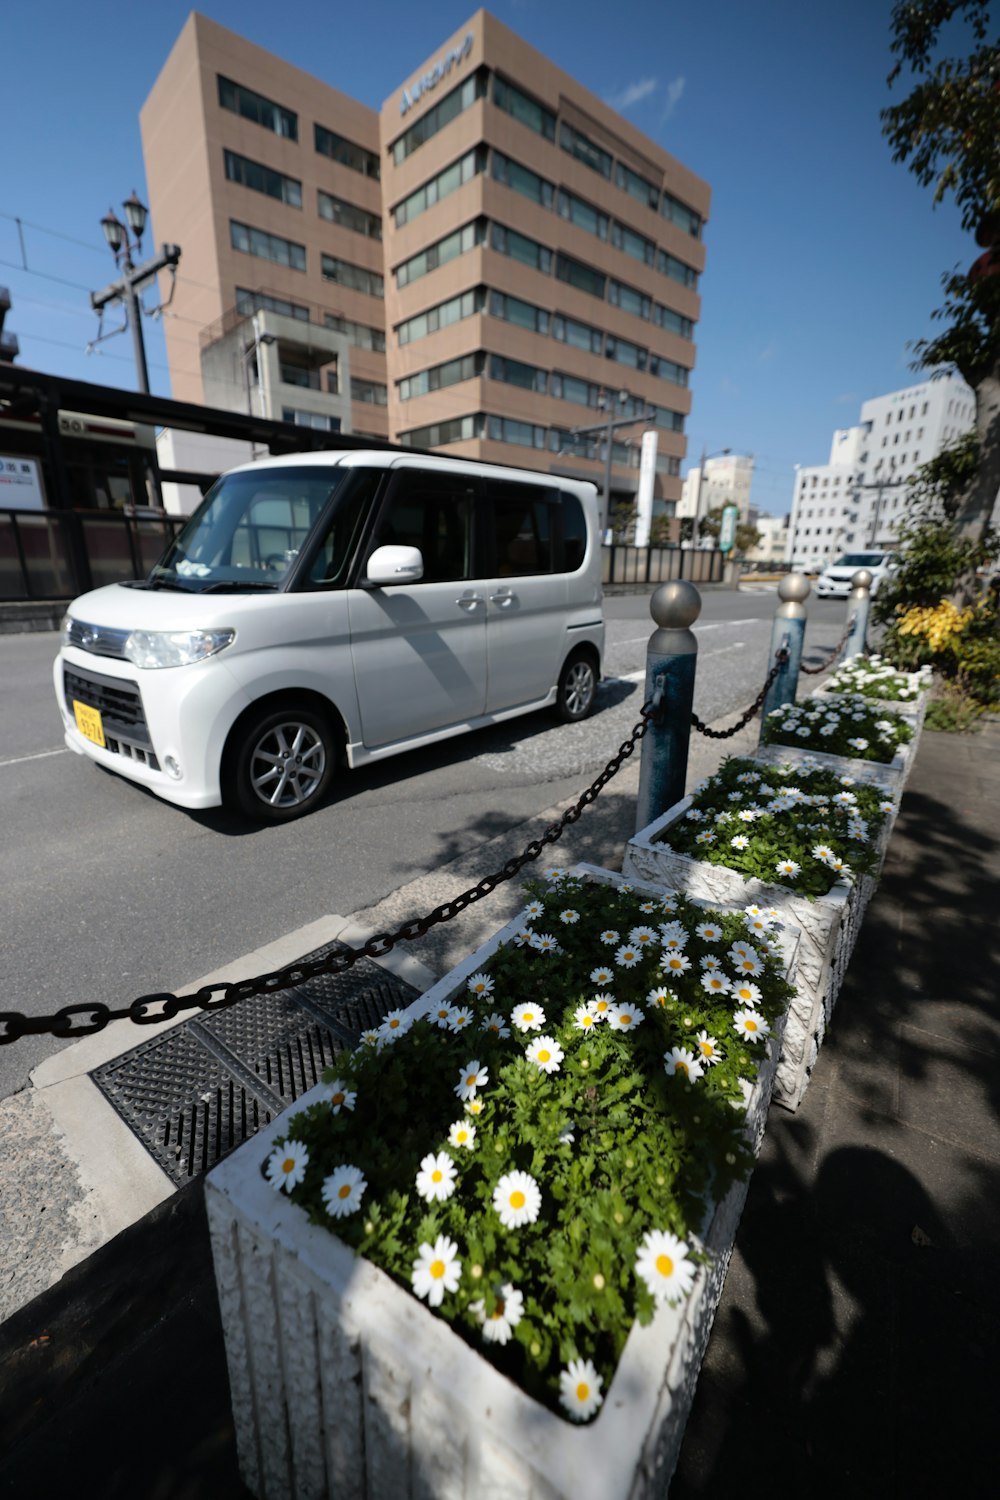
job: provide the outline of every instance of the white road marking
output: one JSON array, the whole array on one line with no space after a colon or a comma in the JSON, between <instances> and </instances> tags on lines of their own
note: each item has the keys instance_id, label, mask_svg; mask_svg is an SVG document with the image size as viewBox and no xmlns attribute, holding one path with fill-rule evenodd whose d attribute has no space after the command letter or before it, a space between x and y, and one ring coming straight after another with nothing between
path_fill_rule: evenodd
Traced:
<instances>
[{"instance_id":1,"label":"white road marking","mask_svg":"<svg viewBox=\"0 0 1000 1500\"><path fill-rule=\"evenodd\" d=\"M770 622L753 618L739 620L696 624L690 628L696 632L705 632L722 628L743 626L753 624L765 624ZM616 647L647 641L652 631L652 627L649 633L637 637L627 638L623 640L612 640L608 642L609 646Z\"/></svg>"},{"instance_id":2,"label":"white road marking","mask_svg":"<svg viewBox=\"0 0 1000 1500\"><path fill-rule=\"evenodd\" d=\"M0 767L8 766L62 754L69 753L67 747L60 748L9 759L0 762Z\"/></svg>"}]
</instances>

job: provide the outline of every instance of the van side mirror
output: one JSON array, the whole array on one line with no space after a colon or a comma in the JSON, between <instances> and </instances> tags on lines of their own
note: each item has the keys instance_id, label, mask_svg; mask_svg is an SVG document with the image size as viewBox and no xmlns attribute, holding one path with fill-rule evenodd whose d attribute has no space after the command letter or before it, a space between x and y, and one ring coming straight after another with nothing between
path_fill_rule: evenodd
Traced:
<instances>
[{"instance_id":1,"label":"van side mirror","mask_svg":"<svg viewBox=\"0 0 1000 1500\"><path fill-rule=\"evenodd\" d=\"M380 546L373 552L367 563L365 581L376 586L398 585L417 581L422 578L424 570L422 555L419 548L395 544Z\"/></svg>"}]
</instances>

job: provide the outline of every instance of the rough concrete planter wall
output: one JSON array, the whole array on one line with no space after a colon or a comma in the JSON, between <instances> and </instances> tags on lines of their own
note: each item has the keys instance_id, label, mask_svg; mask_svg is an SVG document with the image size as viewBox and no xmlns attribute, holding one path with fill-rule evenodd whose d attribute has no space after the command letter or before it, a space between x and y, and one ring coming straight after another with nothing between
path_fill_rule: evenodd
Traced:
<instances>
[{"instance_id":1,"label":"rough concrete planter wall","mask_svg":"<svg viewBox=\"0 0 1000 1500\"><path fill-rule=\"evenodd\" d=\"M898 746L891 762L883 762L840 756L778 741L768 745L761 743L757 753L772 764L787 761L798 764L804 757L814 759L822 768L868 780L892 790L894 797L898 798L910 774L919 737L919 729L915 729L913 737L909 742Z\"/></svg>"},{"instance_id":2,"label":"rough concrete planter wall","mask_svg":"<svg viewBox=\"0 0 1000 1500\"><path fill-rule=\"evenodd\" d=\"M876 886L876 877L862 876L852 883L838 882L828 894L813 901L793 895L785 886L745 876L728 868L698 860L669 847L670 830L683 816L694 799L687 797L637 834L627 844L622 868L626 875L718 905L759 905L778 908L785 924L794 924L800 933L795 979L796 994L788 1011L774 1090L774 1100L794 1111L804 1095L830 1020L867 905ZM891 831L887 818L879 840L879 866Z\"/></svg>"},{"instance_id":3,"label":"rough concrete planter wall","mask_svg":"<svg viewBox=\"0 0 1000 1500\"><path fill-rule=\"evenodd\" d=\"M662 1307L648 1328L634 1327L597 1420L579 1429L529 1399L421 1303L271 1188L262 1176L262 1166L293 1115L319 1096L314 1090L215 1169L206 1179L206 1198L229 1367L241 1473L259 1500L336 1496L351 1500L645 1500L665 1494L676 1460L746 1194L746 1184L735 1185L721 1202L708 1204L702 1244L709 1255L687 1300L678 1308ZM418 1015L464 990L465 980L523 925L520 915L410 1007ZM763 1131L781 1038L778 1026L748 1099L746 1132L756 1151ZM617 885L624 878L586 865L576 869L591 878Z\"/></svg>"}]
</instances>

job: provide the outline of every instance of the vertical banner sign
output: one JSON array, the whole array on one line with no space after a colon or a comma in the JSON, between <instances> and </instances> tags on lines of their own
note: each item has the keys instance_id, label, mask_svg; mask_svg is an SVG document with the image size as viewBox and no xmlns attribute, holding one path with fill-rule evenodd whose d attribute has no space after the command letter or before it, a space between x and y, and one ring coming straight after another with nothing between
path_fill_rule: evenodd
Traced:
<instances>
[{"instance_id":1,"label":"vertical banner sign","mask_svg":"<svg viewBox=\"0 0 1000 1500\"><path fill-rule=\"evenodd\" d=\"M645 547L649 545L658 438L656 429L643 432L641 443L640 468L637 502L637 514L635 534L635 545Z\"/></svg>"},{"instance_id":2,"label":"vertical banner sign","mask_svg":"<svg viewBox=\"0 0 1000 1500\"><path fill-rule=\"evenodd\" d=\"M734 547L739 510L735 504L728 504L723 507L720 526L719 547L725 552L729 552Z\"/></svg>"}]
</instances>

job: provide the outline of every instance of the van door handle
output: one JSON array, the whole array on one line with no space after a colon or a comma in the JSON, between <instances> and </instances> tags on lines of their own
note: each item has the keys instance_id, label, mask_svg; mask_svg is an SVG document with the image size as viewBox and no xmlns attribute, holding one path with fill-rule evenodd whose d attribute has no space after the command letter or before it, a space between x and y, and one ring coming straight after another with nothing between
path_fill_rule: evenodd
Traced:
<instances>
[{"instance_id":1,"label":"van door handle","mask_svg":"<svg viewBox=\"0 0 1000 1500\"><path fill-rule=\"evenodd\" d=\"M490 596L490 600L501 607L509 606L513 602L514 596L512 592L509 588L505 588Z\"/></svg>"},{"instance_id":2,"label":"van door handle","mask_svg":"<svg viewBox=\"0 0 1000 1500\"><path fill-rule=\"evenodd\" d=\"M456 604L470 612L482 601L482 596L475 593L469 592L457 599Z\"/></svg>"}]
</instances>

